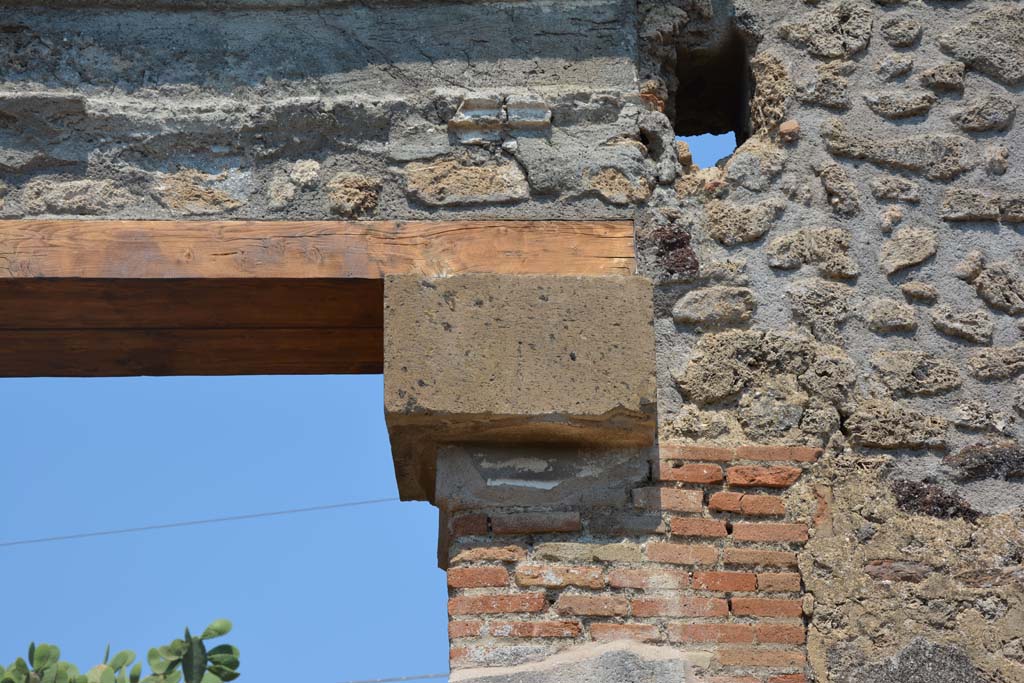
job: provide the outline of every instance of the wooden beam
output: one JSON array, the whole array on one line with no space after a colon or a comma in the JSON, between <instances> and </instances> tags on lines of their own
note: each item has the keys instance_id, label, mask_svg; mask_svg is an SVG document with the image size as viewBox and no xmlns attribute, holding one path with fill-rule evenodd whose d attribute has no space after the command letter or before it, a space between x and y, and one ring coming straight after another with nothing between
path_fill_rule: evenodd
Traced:
<instances>
[{"instance_id":1,"label":"wooden beam","mask_svg":"<svg viewBox=\"0 0 1024 683\"><path fill-rule=\"evenodd\" d=\"M628 222L503 221L323 222L219 222L17 220L0 222L0 376L71 376L373 373L382 371L383 276L390 274L516 273L521 274L607 275L634 273L632 224Z\"/></svg>"}]
</instances>

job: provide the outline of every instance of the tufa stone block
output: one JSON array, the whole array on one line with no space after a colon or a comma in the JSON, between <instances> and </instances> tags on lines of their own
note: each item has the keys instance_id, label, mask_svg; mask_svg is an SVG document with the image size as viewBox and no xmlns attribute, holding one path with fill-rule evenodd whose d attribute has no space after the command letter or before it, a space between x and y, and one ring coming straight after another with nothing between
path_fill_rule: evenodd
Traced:
<instances>
[{"instance_id":1,"label":"tufa stone block","mask_svg":"<svg viewBox=\"0 0 1024 683\"><path fill-rule=\"evenodd\" d=\"M555 445L609 449L646 446L653 443L655 430L655 375L652 285L640 277L505 276L484 274L436 278L391 275L385 279L384 325L385 339L385 408L400 492L403 498L433 500L438 445L446 444Z\"/></svg>"}]
</instances>

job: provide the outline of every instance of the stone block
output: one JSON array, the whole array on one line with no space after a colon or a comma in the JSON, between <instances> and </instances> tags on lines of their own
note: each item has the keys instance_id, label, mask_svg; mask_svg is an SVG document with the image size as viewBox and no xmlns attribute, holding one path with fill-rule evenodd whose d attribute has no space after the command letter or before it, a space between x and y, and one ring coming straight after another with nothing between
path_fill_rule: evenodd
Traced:
<instances>
[{"instance_id":1,"label":"stone block","mask_svg":"<svg viewBox=\"0 0 1024 683\"><path fill-rule=\"evenodd\" d=\"M388 276L385 283L385 407L401 497L433 500L437 451L441 444L536 445L609 449L642 447L653 443L655 427L653 296L650 281L636 277L503 276L483 274L431 279L417 276Z\"/></svg>"}]
</instances>

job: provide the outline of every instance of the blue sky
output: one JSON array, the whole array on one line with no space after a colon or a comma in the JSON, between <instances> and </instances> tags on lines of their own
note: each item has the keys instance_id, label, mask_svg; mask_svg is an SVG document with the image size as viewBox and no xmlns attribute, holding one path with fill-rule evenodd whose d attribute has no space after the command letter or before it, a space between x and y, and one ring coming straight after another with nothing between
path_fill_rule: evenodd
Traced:
<instances>
[{"instance_id":1,"label":"blue sky","mask_svg":"<svg viewBox=\"0 0 1024 683\"><path fill-rule=\"evenodd\" d=\"M215 618L230 618L236 627L227 640L242 649L241 681L257 683L302 677L304 683L324 683L447 672L446 591L444 574L436 566L437 512L426 503L391 503L336 510L34 545L0 547L4 619L0 620L0 661L4 666L25 653L29 641L59 644L64 658L86 669L98 663L109 640L113 650L134 649L143 659L147 648L178 638L186 624L198 631ZM0 542L398 496L383 416L383 382L380 376L57 379L0 379L2 514L0 518ZM733 150L730 135L689 139L696 164L706 168Z\"/></svg>"}]
</instances>

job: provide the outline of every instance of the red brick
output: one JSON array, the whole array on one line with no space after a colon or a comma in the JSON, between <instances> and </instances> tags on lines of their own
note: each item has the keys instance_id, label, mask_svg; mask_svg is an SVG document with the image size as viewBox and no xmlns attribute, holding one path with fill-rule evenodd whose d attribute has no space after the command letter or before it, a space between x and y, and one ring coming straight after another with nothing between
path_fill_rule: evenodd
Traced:
<instances>
[{"instance_id":1,"label":"red brick","mask_svg":"<svg viewBox=\"0 0 1024 683\"><path fill-rule=\"evenodd\" d=\"M728 604L725 599L717 598L708 598L681 594L673 597L641 598L634 598L632 602L633 617L642 617L665 616L672 617L719 617L728 615Z\"/></svg>"},{"instance_id":2,"label":"red brick","mask_svg":"<svg viewBox=\"0 0 1024 683\"><path fill-rule=\"evenodd\" d=\"M723 561L727 564L734 564L756 566L797 566L797 558L796 553L787 551L775 551L735 548L724 548Z\"/></svg>"},{"instance_id":3,"label":"red brick","mask_svg":"<svg viewBox=\"0 0 1024 683\"><path fill-rule=\"evenodd\" d=\"M754 516L780 516L786 513L785 503L782 499L776 496L766 495L755 495L747 494L742 497L741 504L741 513L745 515Z\"/></svg>"},{"instance_id":4,"label":"red brick","mask_svg":"<svg viewBox=\"0 0 1024 683\"><path fill-rule=\"evenodd\" d=\"M733 597L731 601L732 613L736 616L790 617L802 617L802 604L800 600L745 597Z\"/></svg>"},{"instance_id":5,"label":"red brick","mask_svg":"<svg viewBox=\"0 0 1024 683\"><path fill-rule=\"evenodd\" d=\"M674 570L615 569L608 574L608 584L613 588L629 588L645 590L670 590L687 588L689 584L689 573L685 571Z\"/></svg>"},{"instance_id":6,"label":"red brick","mask_svg":"<svg viewBox=\"0 0 1024 683\"><path fill-rule=\"evenodd\" d=\"M773 676L768 679L768 683L807 683L806 675L801 673L799 674L788 674L777 676Z\"/></svg>"},{"instance_id":7,"label":"red brick","mask_svg":"<svg viewBox=\"0 0 1024 683\"><path fill-rule=\"evenodd\" d=\"M463 666L469 662L469 649L465 647L452 647L449 651L450 668L454 669Z\"/></svg>"},{"instance_id":8,"label":"red brick","mask_svg":"<svg viewBox=\"0 0 1024 683\"><path fill-rule=\"evenodd\" d=\"M715 676L713 677L703 679L703 683L762 683L762 679L758 678L746 676Z\"/></svg>"},{"instance_id":9,"label":"red brick","mask_svg":"<svg viewBox=\"0 0 1024 683\"><path fill-rule=\"evenodd\" d=\"M633 489L633 498L634 506L650 510L660 511L664 510L679 512L701 512L703 505L703 491L686 489L650 487Z\"/></svg>"},{"instance_id":10,"label":"red brick","mask_svg":"<svg viewBox=\"0 0 1024 683\"><path fill-rule=\"evenodd\" d=\"M733 525L732 537L738 541L767 542L785 542L802 543L808 540L808 530L806 524L790 523L750 523L738 522Z\"/></svg>"},{"instance_id":11,"label":"red brick","mask_svg":"<svg viewBox=\"0 0 1024 683\"><path fill-rule=\"evenodd\" d=\"M621 513L614 510L601 510L594 513L590 519L589 526L591 533L599 535L628 536L662 534L668 531L667 525L663 519L659 508L658 512L634 513Z\"/></svg>"},{"instance_id":12,"label":"red brick","mask_svg":"<svg viewBox=\"0 0 1024 683\"><path fill-rule=\"evenodd\" d=\"M685 643L730 643L734 644L754 642L754 627L749 624L670 624L666 626L670 641Z\"/></svg>"},{"instance_id":13,"label":"red brick","mask_svg":"<svg viewBox=\"0 0 1024 683\"><path fill-rule=\"evenodd\" d=\"M472 637L480 635L483 626L483 622L478 620L472 620L468 621L450 621L448 627L449 638L454 639L464 637Z\"/></svg>"},{"instance_id":14,"label":"red brick","mask_svg":"<svg viewBox=\"0 0 1024 683\"><path fill-rule=\"evenodd\" d=\"M547 603L544 593L525 593L521 594L499 595L460 596L449 599L449 615L475 614L519 613L538 612L547 609Z\"/></svg>"},{"instance_id":15,"label":"red brick","mask_svg":"<svg viewBox=\"0 0 1024 683\"><path fill-rule=\"evenodd\" d=\"M556 533L580 531L581 527L579 512L528 512L526 513L514 513L495 515L491 516L491 525L493 533L506 535L515 534Z\"/></svg>"},{"instance_id":16,"label":"red brick","mask_svg":"<svg viewBox=\"0 0 1024 683\"><path fill-rule=\"evenodd\" d=\"M708 506L710 510L721 512L740 512L741 508L741 500L745 495L737 492L722 492L720 491L713 494L710 498Z\"/></svg>"},{"instance_id":17,"label":"red brick","mask_svg":"<svg viewBox=\"0 0 1024 683\"><path fill-rule=\"evenodd\" d=\"M741 446L736 449L736 459L745 460L778 461L811 462L815 462L824 451L820 448L811 447L773 446Z\"/></svg>"},{"instance_id":18,"label":"red brick","mask_svg":"<svg viewBox=\"0 0 1024 683\"><path fill-rule=\"evenodd\" d=\"M658 478L662 481L671 481L695 484L716 484L722 482L724 478L722 467L716 464L700 463L676 463L669 461L661 461L658 474Z\"/></svg>"},{"instance_id":19,"label":"red brick","mask_svg":"<svg viewBox=\"0 0 1024 683\"><path fill-rule=\"evenodd\" d=\"M801 576L797 573L790 573L759 573L757 576L757 590L765 592L799 592L801 589Z\"/></svg>"},{"instance_id":20,"label":"red brick","mask_svg":"<svg viewBox=\"0 0 1024 683\"><path fill-rule=\"evenodd\" d=\"M649 542L647 546L647 559L653 562L659 562L688 565L706 565L715 564L718 560L718 549L712 546L690 545L668 542Z\"/></svg>"},{"instance_id":21,"label":"red brick","mask_svg":"<svg viewBox=\"0 0 1024 683\"><path fill-rule=\"evenodd\" d=\"M786 488L795 483L802 473L801 468L784 466L736 466L728 468L726 473L727 481L730 486L751 487Z\"/></svg>"},{"instance_id":22,"label":"red brick","mask_svg":"<svg viewBox=\"0 0 1024 683\"><path fill-rule=\"evenodd\" d=\"M451 521L450 527L452 536L463 536L488 535L488 520L486 514L467 514L454 517Z\"/></svg>"},{"instance_id":23,"label":"red brick","mask_svg":"<svg viewBox=\"0 0 1024 683\"><path fill-rule=\"evenodd\" d=\"M756 586L756 578L753 573L733 572L694 572L692 583L694 589L701 590L728 592L735 592L754 591Z\"/></svg>"},{"instance_id":24,"label":"red brick","mask_svg":"<svg viewBox=\"0 0 1024 683\"><path fill-rule=\"evenodd\" d=\"M518 567L516 571L516 583L521 586L540 586L554 588L559 588L569 586L598 589L605 586L602 568L591 566L530 565Z\"/></svg>"},{"instance_id":25,"label":"red brick","mask_svg":"<svg viewBox=\"0 0 1024 683\"><path fill-rule=\"evenodd\" d=\"M725 522L721 520L712 519L690 518L672 518L670 521L670 528L673 535L684 536L709 537L725 537L728 533Z\"/></svg>"},{"instance_id":26,"label":"red brick","mask_svg":"<svg viewBox=\"0 0 1024 683\"><path fill-rule=\"evenodd\" d=\"M735 459L735 449L722 447L685 445L662 443L659 449L659 455L661 459L700 460L719 462L729 461Z\"/></svg>"},{"instance_id":27,"label":"red brick","mask_svg":"<svg viewBox=\"0 0 1024 683\"><path fill-rule=\"evenodd\" d=\"M595 623L590 626L591 637L594 641L633 640L645 642L655 642L661 640L660 632L656 626L648 624L617 624Z\"/></svg>"},{"instance_id":28,"label":"red brick","mask_svg":"<svg viewBox=\"0 0 1024 683\"><path fill-rule=\"evenodd\" d=\"M562 594L555 604L555 610L560 614L586 616L625 616L628 611L628 599L620 596L602 595L582 595Z\"/></svg>"},{"instance_id":29,"label":"red brick","mask_svg":"<svg viewBox=\"0 0 1024 683\"><path fill-rule=\"evenodd\" d=\"M513 545L490 545L486 546L469 547L458 550L451 560L452 563L485 561L514 562L520 561L526 558L527 553L525 547Z\"/></svg>"},{"instance_id":30,"label":"red brick","mask_svg":"<svg viewBox=\"0 0 1024 683\"><path fill-rule=\"evenodd\" d=\"M772 643L781 644L800 645L804 644L806 635L805 629L802 624L762 623L754 626L757 639L759 643Z\"/></svg>"},{"instance_id":31,"label":"red brick","mask_svg":"<svg viewBox=\"0 0 1024 683\"><path fill-rule=\"evenodd\" d=\"M806 662L806 656L802 650L788 650L766 649L754 647L750 648L720 649L717 654L718 663L723 666L764 667L785 667L804 666Z\"/></svg>"},{"instance_id":32,"label":"red brick","mask_svg":"<svg viewBox=\"0 0 1024 683\"><path fill-rule=\"evenodd\" d=\"M458 567L448 569L447 574L448 587L456 588L500 587L509 585L509 573L504 567Z\"/></svg>"},{"instance_id":33,"label":"red brick","mask_svg":"<svg viewBox=\"0 0 1024 683\"><path fill-rule=\"evenodd\" d=\"M582 634L582 627L580 623L575 621L511 621L509 622L493 622L488 625L488 632L495 637L526 638L575 638Z\"/></svg>"}]
</instances>

